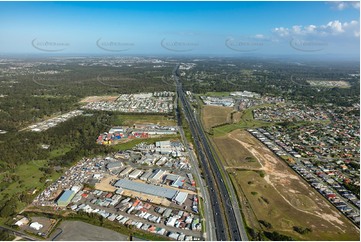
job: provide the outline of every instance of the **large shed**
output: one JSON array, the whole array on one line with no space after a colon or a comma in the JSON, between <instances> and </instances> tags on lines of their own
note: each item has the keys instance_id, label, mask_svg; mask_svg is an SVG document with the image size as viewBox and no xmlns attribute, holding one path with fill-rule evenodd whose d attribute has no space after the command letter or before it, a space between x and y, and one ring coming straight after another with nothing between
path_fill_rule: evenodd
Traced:
<instances>
[{"instance_id":1,"label":"large shed","mask_svg":"<svg viewBox=\"0 0 361 242\"><path fill-rule=\"evenodd\" d=\"M128 190L147 194L159 197L162 197L167 198L171 200L177 193L177 190L174 189L157 186L129 180L125 179L121 179L116 182L114 186L118 188L122 188Z\"/></svg>"},{"instance_id":2,"label":"large shed","mask_svg":"<svg viewBox=\"0 0 361 242\"><path fill-rule=\"evenodd\" d=\"M180 192L174 197L174 201L179 205L182 205L186 200L188 196L188 193L184 192Z\"/></svg>"},{"instance_id":3,"label":"large shed","mask_svg":"<svg viewBox=\"0 0 361 242\"><path fill-rule=\"evenodd\" d=\"M61 195L57 200L57 205L61 207L66 207L70 202L74 196L75 194L75 192L71 190L64 190L64 191Z\"/></svg>"}]
</instances>

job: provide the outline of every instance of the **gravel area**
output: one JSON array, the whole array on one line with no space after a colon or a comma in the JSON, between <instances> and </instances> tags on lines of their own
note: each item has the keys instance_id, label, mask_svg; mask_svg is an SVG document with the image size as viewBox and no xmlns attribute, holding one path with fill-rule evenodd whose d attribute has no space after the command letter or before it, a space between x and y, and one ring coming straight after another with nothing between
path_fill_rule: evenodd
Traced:
<instances>
[{"instance_id":1,"label":"gravel area","mask_svg":"<svg viewBox=\"0 0 361 242\"><path fill-rule=\"evenodd\" d=\"M61 228L63 232L60 235L56 237L55 241L129 241L128 236L118 233L109 229L104 228L79 221L64 221L52 234L50 237L51 241L60 231Z\"/></svg>"}]
</instances>

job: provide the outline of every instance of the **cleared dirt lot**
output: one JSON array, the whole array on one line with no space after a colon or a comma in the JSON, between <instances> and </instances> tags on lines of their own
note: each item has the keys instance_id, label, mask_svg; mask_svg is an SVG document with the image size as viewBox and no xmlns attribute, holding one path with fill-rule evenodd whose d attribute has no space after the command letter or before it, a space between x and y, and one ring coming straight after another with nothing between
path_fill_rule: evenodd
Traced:
<instances>
[{"instance_id":1,"label":"cleared dirt lot","mask_svg":"<svg viewBox=\"0 0 361 242\"><path fill-rule=\"evenodd\" d=\"M84 103L90 103L94 102L107 101L111 102L115 101L118 97L119 96L88 96L90 97L86 97L79 102Z\"/></svg>"},{"instance_id":2,"label":"cleared dirt lot","mask_svg":"<svg viewBox=\"0 0 361 242\"><path fill-rule=\"evenodd\" d=\"M231 122L231 113L234 109L230 107L212 106L204 106L202 109L202 115L205 129L207 130L213 127L214 126Z\"/></svg>"},{"instance_id":3,"label":"cleared dirt lot","mask_svg":"<svg viewBox=\"0 0 361 242\"><path fill-rule=\"evenodd\" d=\"M145 201L149 200L152 203L161 205L166 206L170 206L171 202L165 198L161 198L159 197L146 194L138 192L128 190L124 190L124 193L122 193L126 196L134 198L138 197Z\"/></svg>"},{"instance_id":4,"label":"cleared dirt lot","mask_svg":"<svg viewBox=\"0 0 361 242\"><path fill-rule=\"evenodd\" d=\"M238 141L227 136L222 136L214 138L214 140L219 150L223 151L222 153L224 160L226 164L224 165L227 170L230 169L234 168L249 169L261 168L260 164L254 156L246 149L240 149L240 144Z\"/></svg>"},{"instance_id":5,"label":"cleared dirt lot","mask_svg":"<svg viewBox=\"0 0 361 242\"><path fill-rule=\"evenodd\" d=\"M284 162L274 155L271 151L252 136L247 131L236 130L226 135L214 139L217 146L226 161L226 166L229 166L228 171L233 181L237 184L240 197L240 201L247 200L251 209L252 209L256 219L251 225L258 220L265 220L273 226L269 231L276 231L300 240L359 240L359 230L320 195L314 190L300 177L289 168ZM293 230L293 226L312 229L312 232L302 235ZM246 162L240 157L243 155L249 156L250 154L255 158L255 162ZM245 218L248 221L253 218Z\"/></svg>"},{"instance_id":6,"label":"cleared dirt lot","mask_svg":"<svg viewBox=\"0 0 361 242\"><path fill-rule=\"evenodd\" d=\"M63 221L58 228L61 228L55 230L50 237L51 241L61 230L63 231L60 235L56 237L55 241L129 241L128 236L118 233L109 229L104 228L79 221Z\"/></svg>"},{"instance_id":7,"label":"cleared dirt lot","mask_svg":"<svg viewBox=\"0 0 361 242\"><path fill-rule=\"evenodd\" d=\"M115 187L110 184L110 183L112 180L116 180L118 179L116 175L114 175L112 176L106 177L102 179L99 183L95 184L95 189L103 191L112 192L113 192L117 189Z\"/></svg>"},{"instance_id":8,"label":"cleared dirt lot","mask_svg":"<svg viewBox=\"0 0 361 242\"><path fill-rule=\"evenodd\" d=\"M166 126L172 126L176 125L176 121L172 118L168 117L165 115L157 115L137 114L120 114L122 115L117 115L114 125L121 125L132 126L135 124L156 124Z\"/></svg>"}]
</instances>

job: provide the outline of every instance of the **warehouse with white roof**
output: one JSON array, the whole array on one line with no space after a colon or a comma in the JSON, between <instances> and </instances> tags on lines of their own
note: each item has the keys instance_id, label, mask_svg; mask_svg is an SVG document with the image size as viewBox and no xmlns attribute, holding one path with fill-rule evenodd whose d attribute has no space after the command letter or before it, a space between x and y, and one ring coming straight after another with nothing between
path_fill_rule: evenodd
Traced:
<instances>
[{"instance_id":1,"label":"warehouse with white roof","mask_svg":"<svg viewBox=\"0 0 361 242\"><path fill-rule=\"evenodd\" d=\"M170 200L175 199L175 201L183 203L185 200L184 198L185 194L188 195L188 193L180 192L183 193L179 195L178 192L178 190L174 189L157 186L129 180L125 179L119 179L114 185L115 187L120 188L127 190L138 192L155 196L159 197L163 197L168 199ZM178 196L175 198L175 197L178 194Z\"/></svg>"}]
</instances>

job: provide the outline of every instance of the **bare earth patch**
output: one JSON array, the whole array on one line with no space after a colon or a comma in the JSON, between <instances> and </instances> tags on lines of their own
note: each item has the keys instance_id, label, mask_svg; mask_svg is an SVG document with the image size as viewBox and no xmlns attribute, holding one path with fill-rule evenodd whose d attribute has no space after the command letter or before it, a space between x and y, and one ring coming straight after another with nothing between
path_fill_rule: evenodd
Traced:
<instances>
[{"instance_id":1,"label":"bare earth patch","mask_svg":"<svg viewBox=\"0 0 361 242\"><path fill-rule=\"evenodd\" d=\"M230 123L231 121L231 113L234 109L230 107L214 106L204 106L202 109L202 115L204 123L205 129L207 130L213 127L221 124Z\"/></svg>"},{"instance_id":2,"label":"bare earth patch","mask_svg":"<svg viewBox=\"0 0 361 242\"><path fill-rule=\"evenodd\" d=\"M359 230L299 176L283 161L275 155L266 147L246 131L236 130L225 136L214 138L216 145L226 162L226 167L231 176L245 195L253 210L258 220L264 220L272 224L273 230L286 234L298 239L305 240L358 240L359 236ZM250 167L249 163L245 162L240 159L236 162L229 162L230 158L230 147L234 145L233 141L238 143L238 151L242 154L254 157L256 165ZM293 231L293 226L300 226L304 228L311 228L313 232L307 234L301 235ZM235 146L231 149L235 150Z\"/></svg>"},{"instance_id":3,"label":"bare earth patch","mask_svg":"<svg viewBox=\"0 0 361 242\"><path fill-rule=\"evenodd\" d=\"M103 178L99 183L95 184L95 189L103 191L112 192L113 192L117 189L109 183L113 180L114 180L118 179L116 175L112 176L111 176Z\"/></svg>"},{"instance_id":4,"label":"bare earth patch","mask_svg":"<svg viewBox=\"0 0 361 242\"><path fill-rule=\"evenodd\" d=\"M80 102L83 103L90 103L103 101L108 102L113 102L119 97L117 96L91 96L83 98Z\"/></svg>"}]
</instances>

